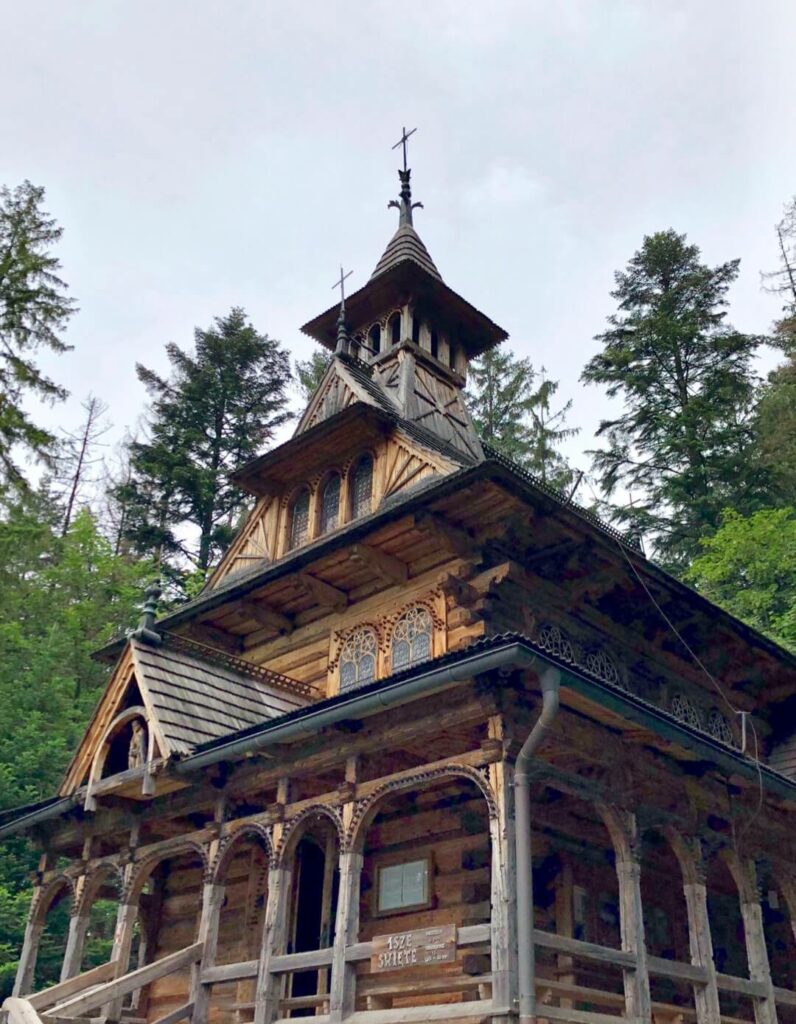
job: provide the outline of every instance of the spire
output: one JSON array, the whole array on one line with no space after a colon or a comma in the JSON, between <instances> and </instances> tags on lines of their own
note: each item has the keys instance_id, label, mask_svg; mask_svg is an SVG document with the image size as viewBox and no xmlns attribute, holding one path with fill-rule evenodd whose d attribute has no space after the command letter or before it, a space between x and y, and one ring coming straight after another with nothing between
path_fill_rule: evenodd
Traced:
<instances>
[{"instance_id":1,"label":"spire","mask_svg":"<svg viewBox=\"0 0 796 1024\"><path fill-rule=\"evenodd\" d=\"M344 273L342 264L340 267L340 278L333 284L333 289L340 288L340 293L341 297L339 314L337 320L337 338L335 354L347 353L349 349L349 342L345 320L345 289L344 285L345 281L353 272Z\"/></svg>"},{"instance_id":2,"label":"spire","mask_svg":"<svg viewBox=\"0 0 796 1024\"><path fill-rule=\"evenodd\" d=\"M412 202L411 191L411 170L407 164L407 140L417 129L412 129L408 134L404 126L402 137L392 148L403 147L403 169L398 170L401 187L399 200L391 200L388 204L388 209L394 207L399 210L399 226L371 276L371 280L396 265L407 259L413 260L432 276L441 281L441 277L424 244L414 228L413 221L413 209L423 207L422 202Z\"/></svg>"}]
</instances>

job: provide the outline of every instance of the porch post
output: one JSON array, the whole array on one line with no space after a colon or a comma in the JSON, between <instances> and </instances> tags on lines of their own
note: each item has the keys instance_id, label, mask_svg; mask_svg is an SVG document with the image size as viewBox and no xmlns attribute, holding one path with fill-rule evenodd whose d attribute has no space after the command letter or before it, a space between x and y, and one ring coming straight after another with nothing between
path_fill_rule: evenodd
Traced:
<instances>
[{"instance_id":1,"label":"porch post","mask_svg":"<svg viewBox=\"0 0 796 1024\"><path fill-rule=\"evenodd\" d=\"M357 941L359 926L359 905L360 883L363 859L362 854L351 849L341 853L339 863L339 891L332 961L330 996L330 1021L340 1021L354 1012L356 992L356 966L346 962L346 948Z\"/></svg>"},{"instance_id":2,"label":"porch post","mask_svg":"<svg viewBox=\"0 0 796 1024\"><path fill-rule=\"evenodd\" d=\"M271 973L271 962L274 956L284 952L286 945L288 922L288 899L290 887L290 871L280 866L269 869L265 917L255 993L254 1024L269 1024L278 1017L278 1007L281 988L281 977Z\"/></svg>"},{"instance_id":3,"label":"porch post","mask_svg":"<svg viewBox=\"0 0 796 1024\"><path fill-rule=\"evenodd\" d=\"M687 909L689 933L689 944L692 964L703 967L707 974L707 983L693 986L697 1024L719 1024L721 1015L707 902L707 893L701 845L697 838L670 837L683 874L683 888Z\"/></svg>"},{"instance_id":4,"label":"porch post","mask_svg":"<svg viewBox=\"0 0 796 1024\"><path fill-rule=\"evenodd\" d=\"M636 1020L650 1022L652 1016L640 880L640 865L636 816L630 812L610 809L606 818L614 843L619 892L621 940L623 949L635 954L637 967L633 970L624 969L625 1006L625 1016ZM613 828L608 819L613 820Z\"/></svg>"},{"instance_id":5,"label":"porch post","mask_svg":"<svg viewBox=\"0 0 796 1024\"><path fill-rule=\"evenodd\" d=\"M64 981L80 973L85 938L89 922L89 914L84 907L80 907L70 917L67 939L60 977L60 981Z\"/></svg>"},{"instance_id":6,"label":"porch post","mask_svg":"<svg viewBox=\"0 0 796 1024\"><path fill-rule=\"evenodd\" d=\"M777 1012L763 925L762 912L754 863L750 861L745 863L738 863L738 869L744 874L739 885L739 890L750 978L763 983L768 991L765 997L754 997L755 1017L757 1024L777 1024Z\"/></svg>"},{"instance_id":7,"label":"porch post","mask_svg":"<svg viewBox=\"0 0 796 1024\"><path fill-rule=\"evenodd\" d=\"M23 997L31 992L40 940L44 925L43 919L39 919L37 912L41 894L41 886L37 886L34 890L29 917L27 923L17 972L12 992L13 997Z\"/></svg>"}]
</instances>

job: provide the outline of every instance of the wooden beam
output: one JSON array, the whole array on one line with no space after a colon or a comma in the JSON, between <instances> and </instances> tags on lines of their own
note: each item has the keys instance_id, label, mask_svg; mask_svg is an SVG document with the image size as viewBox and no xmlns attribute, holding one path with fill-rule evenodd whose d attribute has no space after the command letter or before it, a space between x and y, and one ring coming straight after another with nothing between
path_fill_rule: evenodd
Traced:
<instances>
[{"instance_id":1,"label":"wooden beam","mask_svg":"<svg viewBox=\"0 0 796 1024\"><path fill-rule=\"evenodd\" d=\"M345 592L307 573L298 573L295 580L302 586L305 591L317 604L338 611L343 610L348 604L348 597Z\"/></svg>"},{"instance_id":2,"label":"wooden beam","mask_svg":"<svg viewBox=\"0 0 796 1024\"><path fill-rule=\"evenodd\" d=\"M389 583L396 585L406 583L408 576L408 566L399 559L387 554L372 546L363 544L354 544L350 550L349 555L350 560L356 564L366 566Z\"/></svg>"},{"instance_id":3,"label":"wooden beam","mask_svg":"<svg viewBox=\"0 0 796 1024\"><path fill-rule=\"evenodd\" d=\"M420 530L430 534L446 548L463 559L477 560L479 552L479 546L470 532L463 528L452 525L440 515L427 511L421 511L414 515L415 526Z\"/></svg>"},{"instance_id":4,"label":"wooden beam","mask_svg":"<svg viewBox=\"0 0 796 1024\"><path fill-rule=\"evenodd\" d=\"M207 645L236 655L243 652L242 638L219 628L202 623L192 623L188 628L185 635Z\"/></svg>"},{"instance_id":5,"label":"wooden beam","mask_svg":"<svg viewBox=\"0 0 796 1024\"><path fill-rule=\"evenodd\" d=\"M263 627L272 629L280 635L288 635L293 631L294 625L292 619L288 616L278 612L261 602L242 599L240 603L240 611Z\"/></svg>"}]
</instances>

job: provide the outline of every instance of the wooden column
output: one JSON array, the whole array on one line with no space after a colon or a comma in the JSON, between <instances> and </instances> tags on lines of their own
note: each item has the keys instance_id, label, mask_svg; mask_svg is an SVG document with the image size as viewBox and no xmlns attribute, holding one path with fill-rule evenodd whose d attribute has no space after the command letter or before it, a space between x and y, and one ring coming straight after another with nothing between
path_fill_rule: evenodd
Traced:
<instances>
[{"instance_id":1,"label":"wooden column","mask_svg":"<svg viewBox=\"0 0 796 1024\"><path fill-rule=\"evenodd\" d=\"M339 861L339 889L333 948L330 994L330 1021L340 1021L354 1012L356 995L356 965L346 962L346 948L357 942L359 931L359 917L360 887L363 858L361 851L348 849L341 851ZM345 782L352 792L357 780L358 761L357 757L348 757L346 765ZM354 815L355 805L353 799L343 803L342 814L344 827L347 831Z\"/></svg>"},{"instance_id":2,"label":"wooden column","mask_svg":"<svg viewBox=\"0 0 796 1024\"><path fill-rule=\"evenodd\" d=\"M775 999L765 938L762 913L754 863L750 861L744 864L738 864L738 870L743 873L742 878L737 878L741 902L741 912L743 921L750 978L763 983L767 989L767 996L754 998L755 1017L757 1024L776 1024L777 1018Z\"/></svg>"},{"instance_id":3,"label":"wooden column","mask_svg":"<svg viewBox=\"0 0 796 1024\"><path fill-rule=\"evenodd\" d=\"M683 886L688 918L690 955L692 964L704 968L707 973L707 983L693 986L697 1024L719 1024L721 1013L708 912L704 865L700 841L696 838L686 838L670 835L670 840L683 874Z\"/></svg>"},{"instance_id":4,"label":"wooden column","mask_svg":"<svg viewBox=\"0 0 796 1024\"><path fill-rule=\"evenodd\" d=\"M269 871L267 896L262 943L259 960L255 999L254 1024L268 1024L277 1018L279 1000L281 989L281 977L271 973L271 962L273 957L286 951L289 910L289 898L291 878L290 871L282 867L272 867Z\"/></svg>"},{"instance_id":5,"label":"wooden column","mask_svg":"<svg viewBox=\"0 0 796 1024\"><path fill-rule=\"evenodd\" d=\"M193 966L191 976L191 992L189 1001L193 1003L192 1024L207 1024L211 986L202 983L202 972L215 964L220 916L225 894L225 886L206 881L203 887L202 909L197 937L197 941L205 943L201 961Z\"/></svg>"},{"instance_id":6,"label":"wooden column","mask_svg":"<svg viewBox=\"0 0 796 1024\"><path fill-rule=\"evenodd\" d=\"M70 918L66 944L60 977L60 982L80 974L85 938L89 922L89 910L84 908L81 912L73 913Z\"/></svg>"},{"instance_id":7,"label":"wooden column","mask_svg":"<svg viewBox=\"0 0 796 1024\"><path fill-rule=\"evenodd\" d=\"M44 926L44 921L36 919L35 908L37 904L37 894L34 894L33 905L33 912L27 923L17 972L12 992L13 997L22 997L31 993L33 982L40 939Z\"/></svg>"},{"instance_id":8,"label":"wooden column","mask_svg":"<svg viewBox=\"0 0 796 1024\"><path fill-rule=\"evenodd\" d=\"M515 1013L518 1003L517 981L516 886L516 869L513 791L514 768L504 758L489 766L489 780L495 795L497 815L490 818L491 857L491 903L492 907L491 944L492 999L495 1006L507 1012L492 1018L493 1022L510 1020L507 1014ZM503 716L497 715L489 719L488 733L489 739L506 744Z\"/></svg>"},{"instance_id":9,"label":"wooden column","mask_svg":"<svg viewBox=\"0 0 796 1024\"><path fill-rule=\"evenodd\" d=\"M636 816L629 812L611 808L604 811L604 816L614 843L619 894L621 939L623 949L636 955L636 968L624 970L625 1016L640 1021L651 1021L651 1002L640 881L640 868Z\"/></svg>"},{"instance_id":10,"label":"wooden column","mask_svg":"<svg viewBox=\"0 0 796 1024\"><path fill-rule=\"evenodd\" d=\"M291 885L291 871L282 864L272 863L269 869L267 895L255 993L254 1024L269 1024L278 1017L279 1002L282 986L282 977L271 973L271 962L274 957L286 952L289 922L289 901ZM277 805L284 805L290 800L290 779L284 778L279 780L277 790ZM274 850L278 849L285 827L283 822L277 822L272 828L272 842Z\"/></svg>"}]
</instances>

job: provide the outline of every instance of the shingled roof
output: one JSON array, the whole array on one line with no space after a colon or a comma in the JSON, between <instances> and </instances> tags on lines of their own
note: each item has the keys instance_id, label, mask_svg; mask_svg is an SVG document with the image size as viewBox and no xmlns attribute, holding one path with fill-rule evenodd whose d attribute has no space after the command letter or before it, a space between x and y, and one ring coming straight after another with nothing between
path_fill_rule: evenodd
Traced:
<instances>
[{"instance_id":1,"label":"shingled roof","mask_svg":"<svg viewBox=\"0 0 796 1024\"><path fill-rule=\"evenodd\" d=\"M442 279L426 247L414 228L411 224L401 224L391 239L371 276L370 281L406 260L412 260L433 277L441 282Z\"/></svg>"}]
</instances>

